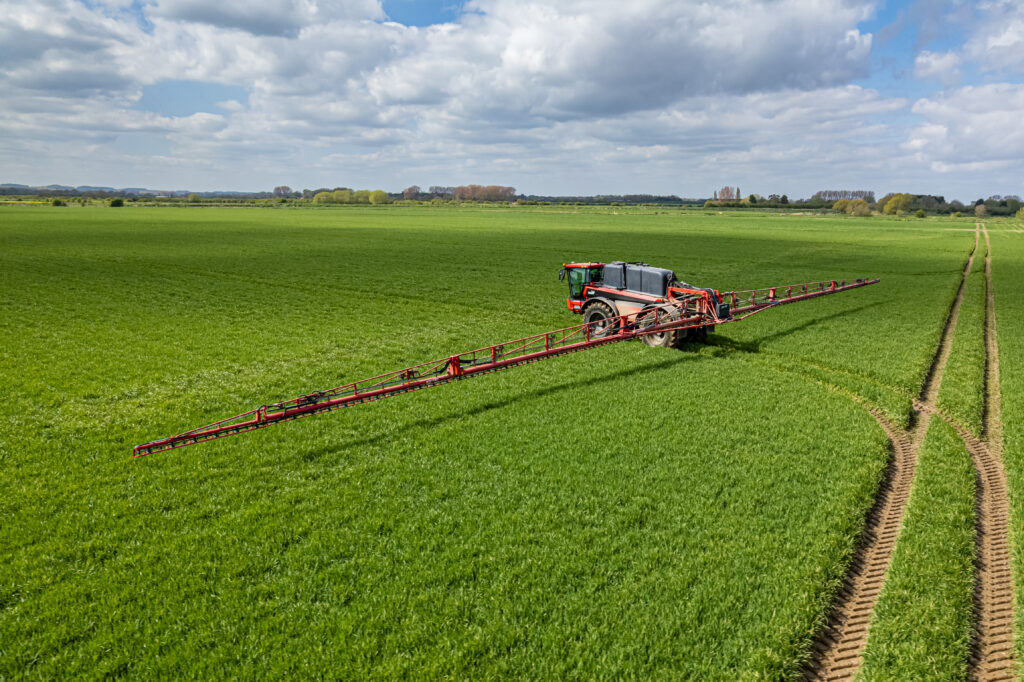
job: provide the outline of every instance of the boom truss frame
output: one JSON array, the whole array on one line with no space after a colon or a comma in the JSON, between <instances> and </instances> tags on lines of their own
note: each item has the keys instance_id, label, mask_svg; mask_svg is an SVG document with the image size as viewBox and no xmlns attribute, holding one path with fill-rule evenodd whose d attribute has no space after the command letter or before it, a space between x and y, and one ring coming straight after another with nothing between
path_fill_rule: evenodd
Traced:
<instances>
[{"instance_id":1,"label":"boom truss frame","mask_svg":"<svg viewBox=\"0 0 1024 682\"><path fill-rule=\"evenodd\" d=\"M676 329L695 329L739 321L770 308L878 283L879 279L824 281L721 293L722 299L730 301L730 316L720 319L706 300L701 298L673 301L658 307L595 322L580 324L461 353L287 400L270 404L188 431L135 446L135 458L263 428L272 425L490 373L555 357Z\"/></svg>"}]
</instances>

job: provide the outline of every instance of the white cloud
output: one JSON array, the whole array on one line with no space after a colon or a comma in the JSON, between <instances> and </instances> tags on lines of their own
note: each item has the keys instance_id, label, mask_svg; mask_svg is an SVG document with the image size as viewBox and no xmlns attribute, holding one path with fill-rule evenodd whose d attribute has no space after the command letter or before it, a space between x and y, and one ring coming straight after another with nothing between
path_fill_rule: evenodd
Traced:
<instances>
[{"instance_id":1,"label":"white cloud","mask_svg":"<svg viewBox=\"0 0 1024 682\"><path fill-rule=\"evenodd\" d=\"M1024 109L1024 84L999 83L976 86L968 86L917 101L911 110L927 121L911 131L903 147L937 172L946 173L957 170L970 171L997 168L1012 169L1016 176L1013 182L1018 182L1024 168L1024 129L1020 124Z\"/></svg>"},{"instance_id":2,"label":"white cloud","mask_svg":"<svg viewBox=\"0 0 1024 682\"><path fill-rule=\"evenodd\" d=\"M221 28L238 29L258 35L275 36L295 36L300 29L316 24L353 20L377 20L385 17L379 0L155 0L147 5L147 14L151 17L205 24Z\"/></svg>"},{"instance_id":3,"label":"white cloud","mask_svg":"<svg viewBox=\"0 0 1024 682\"><path fill-rule=\"evenodd\" d=\"M848 83L868 74L872 37L856 27L874 11L875 0L724 0L713 2L578 0L475 0L457 22L421 28L387 22L378 0L224 0L155 0L140 4L117 0L87 5L74 0L0 1L0 89L0 171L12 180L34 182L43 171L77 168L77 178L45 177L43 181L168 185L249 189L278 184L366 184L395 188L409 184L476 182L516 184L535 192L702 191L728 183L759 191L795 191L787 183L804 183L812 192L829 172L829 184L869 188L882 173L958 162L930 150L935 139L956 147L966 135L950 112L955 103L936 97L914 106L926 122L906 140L908 159L892 160L892 138L904 139L884 122L907 103ZM220 102L215 112L171 117L135 109L144 88L168 80L192 80L242 86L248 98ZM914 67L919 77L951 81L959 53L921 53ZM1016 45L1013 31L990 35L996 51ZM49 143L71 133L79 144L72 154ZM147 153L154 138L163 141L160 153ZM1005 125L977 113L982 125ZM991 3L1003 14L1010 3Z\"/></svg>"},{"instance_id":4,"label":"white cloud","mask_svg":"<svg viewBox=\"0 0 1024 682\"><path fill-rule=\"evenodd\" d=\"M1024 5L1018 0L995 0L979 3L978 9L980 17L978 23L964 47L964 53L966 57L977 62L981 67L993 71L1024 75Z\"/></svg>"},{"instance_id":5,"label":"white cloud","mask_svg":"<svg viewBox=\"0 0 1024 682\"><path fill-rule=\"evenodd\" d=\"M954 52L935 53L928 51L923 51L915 58L914 72L916 77L923 79L937 80L947 87L951 87L959 83L960 77L959 66L961 62L960 56Z\"/></svg>"},{"instance_id":6,"label":"white cloud","mask_svg":"<svg viewBox=\"0 0 1024 682\"><path fill-rule=\"evenodd\" d=\"M793 88L810 89L835 85L867 74L871 37L851 28L864 12L864 6L833 0L782 0L768 4L741 0L684 6L659 0L540 3L518 3L505 0L479 0L469 6L483 14L467 16L459 28L421 32L417 48L398 60L379 66L368 82L377 100L383 103L416 103L446 97L468 114L517 118L536 116L552 120L613 114L664 106L682 97L714 93L736 93ZM831 17L826 25L820 21L821 14Z\"/></svg>"}]
</instances>

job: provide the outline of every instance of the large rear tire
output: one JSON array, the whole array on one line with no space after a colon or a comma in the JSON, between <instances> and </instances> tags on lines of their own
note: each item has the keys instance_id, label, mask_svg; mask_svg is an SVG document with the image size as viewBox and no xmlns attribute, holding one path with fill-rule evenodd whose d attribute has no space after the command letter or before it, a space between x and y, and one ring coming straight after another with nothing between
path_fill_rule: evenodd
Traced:
<instances>
[{"instance_id":1,"label":"large rear tire","mask_svg":"<svg viewBox=\"0 0 1024 682\"><path fill-rule=\"evenodd\" d=\"M583 315L585 323L590 325L589 338L594 339L613 335L619 332L619 321L617 312L608 304L601 301L593 301L585 307Z\"/></svg>"},{"instance_id":2,"label":"large rear tire","mask_svg":"<svg viewBox=\"0 0 1024 682\"><path fill-rule=\"evenodd\" d=\"M652 326L665 324L679 320L678 311L665 310L652 307L638 316L637 324L641 330ZM676 347L679 343L680 330L671 329L664 331L641 335L641 340L650 347Z\"/></svg>"}]
</instances>

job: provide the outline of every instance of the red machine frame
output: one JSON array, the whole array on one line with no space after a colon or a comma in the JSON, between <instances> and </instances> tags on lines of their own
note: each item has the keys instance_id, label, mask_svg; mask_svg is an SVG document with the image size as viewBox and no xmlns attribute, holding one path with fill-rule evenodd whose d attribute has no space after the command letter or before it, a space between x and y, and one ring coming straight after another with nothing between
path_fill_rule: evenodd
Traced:
<instances>
[{"instance_id":1,"label":"red machine frame","mask_svg":"<svg viewBox=\"0 0 1024 682\"><path fill-rule=\"evenodd\" d=\"M611 321L585 323L445 357L440 359L268 405L188 431L135 446L134 458L262 428L275 424L489 373L562 355L676 329L691 329L735 322L770 308L878 283L880 279L857 279L788 285L719 294L730 302L730 315L719 319L711 302L698 296L694 307L690 294L706 294L706 290L679 289L687 297L656 307L618 316Z\"/></svg>"}]
</instances>

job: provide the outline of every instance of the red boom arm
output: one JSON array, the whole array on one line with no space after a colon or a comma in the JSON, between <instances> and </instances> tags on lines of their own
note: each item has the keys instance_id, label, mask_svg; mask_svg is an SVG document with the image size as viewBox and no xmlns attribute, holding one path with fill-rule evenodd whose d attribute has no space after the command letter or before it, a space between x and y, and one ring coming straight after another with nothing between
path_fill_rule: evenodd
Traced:
<instances>
[{"instance_id":1,"label":"red boom arm","mask_svg":"<svg viewBox=\"0 0 1024 682\"><path fill-rule=\"evenodd\" d=\"M854 281L831 281L722 293L722 299L731 303L731 314L725 318L717 318L711 306L699 306L697 311L686 307L686 302L674 304L682 313L681 318L664 322L673 304L651 311L643 311L619 317L616 324L609 325L607 320L578 325L471 351L268 405L189 431L135 446L134 458L266 427L275 424L493 372L561 355L674 329L689 329L723 324L740 320L768 308L831 294L877 283L879 279L859 279ZM594 328L603 324L603 335L597 335Z\"/></svg>"}]
</instances>

